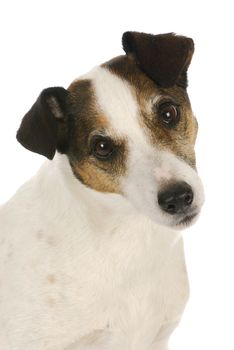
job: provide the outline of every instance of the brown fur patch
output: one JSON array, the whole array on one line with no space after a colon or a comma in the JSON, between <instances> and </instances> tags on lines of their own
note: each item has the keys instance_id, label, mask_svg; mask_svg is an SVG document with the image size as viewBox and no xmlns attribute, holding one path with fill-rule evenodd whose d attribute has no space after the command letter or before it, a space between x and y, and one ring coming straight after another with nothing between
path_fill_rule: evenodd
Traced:
<instances>
[{"instance_id":1,"label":"brown fur patch","mask_svg":"<svg viewBox=\"0 0 234 350\"><path fill-rule=\"evenodd\" d=\"M151 136L152 143L158 146L163 149L167 150L175 154L186 162L193 167L195 167L195 158L194 145L196 137L197 131L197 124L194 119L187 94L179 87L175 87L168 89L161 89L160 94L163 100L165 96L168 99L174 101L179 105L180 115L180 119L177 125L173 128L169 129L163 125L158 117L157 112L151 113L150 114L143 110L141 113L143 117L143 121L147 128Z\"/></svg>"},{"instance_id":2,"label":"brown fur patch","mask_svg":"<svg viewBox=\"0 0 234 350\"><path fill-rule=\"evenodd\" d=\"M56 300L54 298L50 297L48 298L47 298L46 302L49 307L55 307L56 303Z\"/></svg>"},{"instance_id":3,"label":"brown fur patch","mask_svg":"<svg viewBox=\"0 0 234 350\"><path fill-rule=\"evenodd\" d=\"M78 80L71 84L69 88L70 96L70 100L71 116L69 120L70 125L69 128L70 132L69 139L71 140L68 152L69 159L73 172L78 179L88 186L100 192L109 192L120 193L119 182L119 177L123 175L126 170L125 163L127 150L126 149L126 142L115 135L105 116L97 104L91 81L89 80ZM107 160L101 160L95 157L92 153L91 145L92 137L99 135L111 137L115 145L116 150L111 158Z\"/></svg>"},{"instance_id":4,"label":"brown fur patch","mask_svg":"<svg viewBox=\"0 0 234 350\"><path fill-rule=\"evenodd\" d=\"M50 273L47 277L47 282L48 280L49 284L55 284L56 283L56 279L55 275L51 274Z\"/></svg>"},{"instance_id":5,"label":"brown fur patch","mask_svg":"<svg viewBox=\"0 0 234 350\"><path fill-rule=\"evenodd\" d=\"M76 169L74 169L85 184L94 189L101 192L106 192L119 193L120 191L118 184L118 179L115 178L108 175L101 169L97 167L93 164L91 162L87 161L82 164L79 164Z\"/></svg>"},{"instance_id":6,"label":"brown fur patch","mask_svg":"<svg viewBox=\"0 0 234 350\"><path fill-rule=\"evenodd\" d=\"M170 88L160 88L140 70L131 57L123 56L119 56L106 63L103 64L103 67L107 68L113 73L128 81L132 87L139 105L140 121L139 119L140 125L146 129L152 143L162 149L168 150L184 160L193 167L195 167L195 158L194 147L197 131L197 124L192 112L188 96L185 89L177 86ZM153 98L159 96L163 99L168 98L172 100L180 105L180 120L175 128L169 129L161 123L153 106L149 103Z\"/></svg>"}]
</instances>

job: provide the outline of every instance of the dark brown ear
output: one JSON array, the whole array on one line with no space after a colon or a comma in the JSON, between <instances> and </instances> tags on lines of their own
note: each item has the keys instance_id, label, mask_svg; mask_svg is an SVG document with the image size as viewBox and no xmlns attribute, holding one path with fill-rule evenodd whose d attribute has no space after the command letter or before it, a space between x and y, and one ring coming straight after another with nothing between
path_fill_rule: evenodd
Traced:
<instances>
[{"instance_id":1,"label":"dark brown ear","mask_svg":"<svg viewBox=\"0 0 234 350\"><path fill-rule=\"evenodd\" d=\"M126 54L134 58L136 62L144 72L148 76L159 85L163 87L171 87L175 85L181 86L185 88L187 87L187 70L193 55L194 49L194 44L192 39L182 36L178 36L173 33L154 35L136 32L124 32L122 40L123 48Z\"/></svg>"},{"instance_id":2,"label":"dark brown ear","mask_svg":"<svg viewBox=\"0 0 234 350\"><path fill-rule=\"evenodd\" d=\"M45 156L50 159L52 159L57 149L62 153L64 153L66 146L66 110L68 91L61 87L55 87L43 90L37 100L29 111L24 117L16 136L17 140L25 147L31 151L38 153Z\"/></svg>"}]
</instances>

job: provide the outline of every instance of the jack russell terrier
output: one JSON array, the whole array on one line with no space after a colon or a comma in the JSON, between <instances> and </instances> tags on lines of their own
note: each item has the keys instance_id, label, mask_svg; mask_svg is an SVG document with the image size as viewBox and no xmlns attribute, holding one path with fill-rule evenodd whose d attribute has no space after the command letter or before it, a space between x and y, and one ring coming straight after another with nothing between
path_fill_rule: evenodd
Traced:
<instances>
[{"instance_id":1,"label":"jack russell terrier","mask_svg":"<svg viewBox=\"0 0 234 350\"><path fill-rule=\"evenodd\" d=\"M194 46L192 39L171 33L156 35L134 32L125 32L122 41L125 53L97 67L73 82L68 89L54 87L43 90L31 109L24 117L17 133L17 139L23 146L48 158L36 175L19 189L0 210L0 350L167 350L170 335L179 322L188 298L189 290L183 250L183 241L179 230L192 224L198 216L204 200L203 187L196 170L194 147L198 127L186 92L187 82L187 70L193 54Z\"/></svg>"}]
</instances>

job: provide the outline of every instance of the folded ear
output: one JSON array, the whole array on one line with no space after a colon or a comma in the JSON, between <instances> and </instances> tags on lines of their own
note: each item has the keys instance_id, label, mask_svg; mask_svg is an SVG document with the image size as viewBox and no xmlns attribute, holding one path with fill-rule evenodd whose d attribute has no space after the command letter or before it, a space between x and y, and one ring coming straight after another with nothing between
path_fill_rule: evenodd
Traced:
<instances>
[{"instance_id":1,"label":"folded ear","mask_svg":"<svg viewBox=\"0 0 234 350\"><path fill-rule=\"evenodd\" d=\"M55 87L43 90L39 97L29 111L24 117L16 136L17 140L25 147L31 151L41 154L52 160L57 149L62 153L64 153L66 146L66 115L68 91L61 87Z\"/></svg>"},{"instance_id":2,"label":"folded ear","mask_svg":"<svg viewBox=\"0 0 234 350\"><path fill-rule=\"evenodd\" d=\"M194 50L194 44L192 39L182 36L178 36L172 33L156 35L134 32L124 32L122 40L123 48L127 55L133 57L138 65L144 72L148 76L159 85L163 87L171 87L175 85L178 85L185 88L187 87L187 72Z\"/></svg>"}]
</instances>

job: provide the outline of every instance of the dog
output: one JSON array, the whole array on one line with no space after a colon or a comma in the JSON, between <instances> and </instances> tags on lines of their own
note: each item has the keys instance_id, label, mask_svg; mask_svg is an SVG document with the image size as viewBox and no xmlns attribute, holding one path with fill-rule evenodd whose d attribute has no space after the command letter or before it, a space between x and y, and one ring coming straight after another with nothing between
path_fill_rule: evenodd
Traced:
<instances>
[{"instance_id":1,"label":"dog","mask_svg":"<svg viewBox=\"0 0 234 350\"><path fill-rule=\"evenodd\" d=\"M187 72L194 50L193 40L173 33L155 35L136 32L124 32L122 39L124 54L96 67L88 73L73 81L68 88L54 87L43 90L29 112L25 115L17 132L17 139L25 148L48 158L34 177L20 188L13 197L0 210L0 350L167 350L170 335L179 323L189 295L189 287L184 258L183 241L180 231L196 221L204 201L204 193L202 183L197 173L194 148L198 125L192 111L187 92Z\"/></svg>"}]
</instances>

